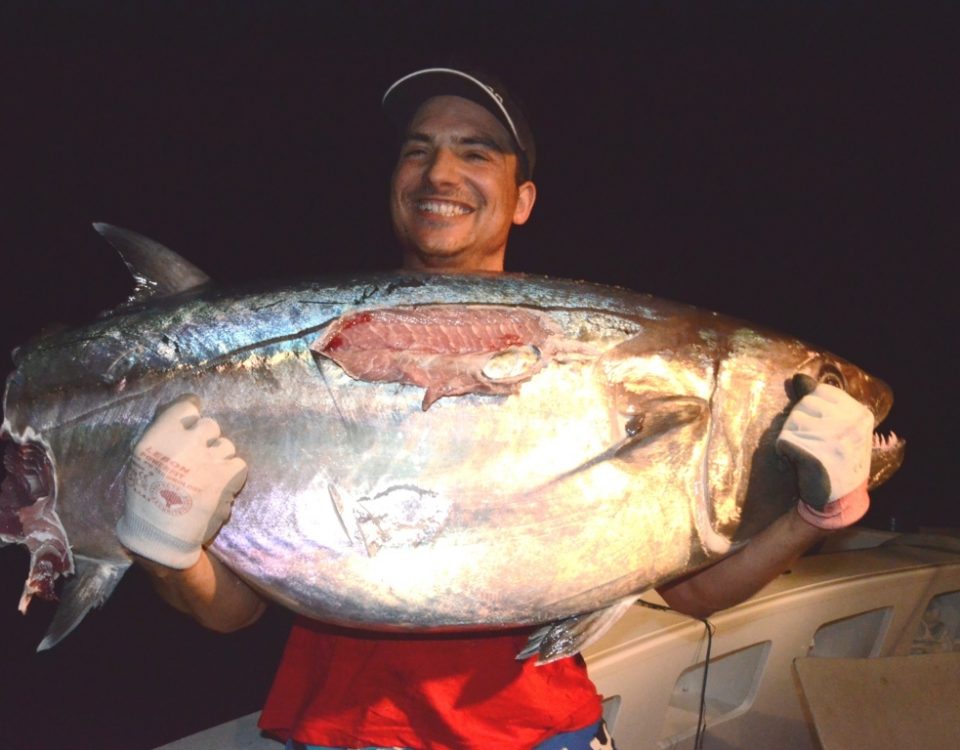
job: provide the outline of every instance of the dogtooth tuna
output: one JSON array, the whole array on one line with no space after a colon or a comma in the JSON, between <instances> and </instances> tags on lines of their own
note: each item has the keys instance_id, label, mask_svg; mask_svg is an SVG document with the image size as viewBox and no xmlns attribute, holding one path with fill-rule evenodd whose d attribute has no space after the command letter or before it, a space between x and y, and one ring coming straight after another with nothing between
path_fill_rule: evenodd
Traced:
<instances>
[{"instance_id":1,"label":"dogtooth tuna","mask_svg":"<svg viewBox=\"0 0 960 750\"><path fill-rule=\"evenodd\" d=\"M96 227L119 251L138 282L131 300L87 325L38 338L16 350L4 397L5 480L0 491L0 540L26 544L32 558L20 605L24 612L32 596L55 598L57 578L65 578L59 606L41 648L53 646L109 595L133 560L115 537L131 448L160 407L187 393L196 394L250 467L247 482L209 550L264 596L299 613L341 625L388 630L466 630L539 625L526 652L546 661L574 652L606 629L645 589L705 565L743 543L797 501L797 474L774 445L789 408L812 381L836 384L868 407L879 425L893 404L890 388L847 361L805 343L719 314L610 286L522 275L379 274L245 290L219 289L197 268L156 241L101 223ZM870 487L887 479L903 461L903 440L875 435Z\"/></svg>"}]
</instances>

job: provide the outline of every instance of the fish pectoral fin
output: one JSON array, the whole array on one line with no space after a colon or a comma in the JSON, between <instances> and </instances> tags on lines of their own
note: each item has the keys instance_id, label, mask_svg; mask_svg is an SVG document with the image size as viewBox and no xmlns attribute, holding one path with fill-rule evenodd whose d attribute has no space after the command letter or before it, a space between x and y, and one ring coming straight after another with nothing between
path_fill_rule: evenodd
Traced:
<instances>
[{"instance_id":1,"label":"fish pectoral fin","mask_svg":"<svg viewBox=\"0 0 960 750\"><path fill-rule=\"evenodd\" d=\"M135 280L135 287L130 301L137 302L150 298L166 296L204 285L210 281L210 277L197 267L172 250L157 242L139 234L105 223L97 222L92 225L118 252Z\"/></svg>"},{"instance_id":2,"label":"fish pectoral fin","mask_svg":"<svg viewBox=\"0 0 960 750\"><path fill-rule=\"evenodd\" d=\"M119 562L107 562L75 555L76 574L67 581L61 595L61 600L49 627L37 650L42 651L53 647L70 633L93 607L99 607L111 595L117 584L131 564L129 561Z\"/></svg>"},{"instance_id":3,"label":"fish pectoral fin","mask_svg":"<svg viewBox=\"0 0 960 750\"><path fill-rule=\"evenodd\" d=\"M534 632L529 638L526 646L515 658L521 660L537 655L537 665L543 665L576 654L602 637L628 610L639 599L640 593L619 600L607 608L588 613L573 616L546 626Z\"/></svg>"},{"instance_id":4,"label":"fish pectoral fin","mask_svg":"<svg viewBox=\"0 0 960 750\"><path fill-rule=\"evenodd\" d=\"M663 396L652 398L644 398L632 406L631 411L633 415L627 420L626 427L627 435L617 450L617 456L621 458L676 428L699 422L709 415L709 403L702 398L691 396Z\"/></svg>"},{"instance_id":5,"label":"fish pectoral fin","mask_svg":"<svg viewBox=\"0 0 960 750\"><path fill-rule=\"evenodd\" d=\"M704 400L696 397L678 396L652 398L648 397L631 405L625 428L625 436L609 447L575 467L556 476L549 484L555 483L586 471L608 460L643 461L641 450L661 436L679 427L702 421L709 417L709 404Z\"/></svg>"}]
</instances>

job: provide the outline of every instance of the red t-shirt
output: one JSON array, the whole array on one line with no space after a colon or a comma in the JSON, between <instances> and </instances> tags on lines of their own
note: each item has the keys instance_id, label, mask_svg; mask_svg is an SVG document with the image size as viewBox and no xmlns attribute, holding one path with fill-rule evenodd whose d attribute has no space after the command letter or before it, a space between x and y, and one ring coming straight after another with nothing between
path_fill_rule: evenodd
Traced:
<instances>
[{"instance_id":1,"label":"red t-shirt","mask_svg":"<svg viewBox=\"0 0 960 750\"><path fill-rule=\"evenodd\" d=\"M514 658L527 642L527 632L442 635L376 633L341 629L299 617L294 625L259 723L261 728L286 740L291 737L306 744L352 747L370 746L404 746L421 750L487 750L491 747L528 750L556 733L578 730L601 719L601 701L579 655L537 667L533 659L518 661Z\"/></svg>"}]
</instances>

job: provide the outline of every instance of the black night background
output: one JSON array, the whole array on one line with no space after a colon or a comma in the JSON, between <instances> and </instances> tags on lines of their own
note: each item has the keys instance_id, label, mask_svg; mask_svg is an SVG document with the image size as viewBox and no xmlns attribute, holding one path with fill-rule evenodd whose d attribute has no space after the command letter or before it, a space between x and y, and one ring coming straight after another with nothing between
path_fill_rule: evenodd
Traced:
<instances>
[{"instance_id":1,"label":"black night background","mask_svg":"<svg viewBox=\"0 0 960 750\"><path fill-rule=\"evenodd\" d=\"M874 493L868 524L881 529L960 525L955 486L958 202L960 14L952 3L670 3L648 2L508 3L462 2L4 3L0 6L0 218L2 375L10 371L9 351L48 325L79 323L124 299L131 285L123 263L89 225L101 220L147 234L179 252L222 283L390 268L397 264L385 207L394 143L378 106L383 89L417 67L463 60L499 74L526 105L538 141L537 204L530 223L512 234L507 268L621 285L702 306L796 335L838 353L892 384L897 400L887 425L908 439L908 460L898 475ZM34 654L53 609L37 601L26 618L15 612L28 556L13 546L0 550L0 748L150 748L259 708L283 645L289 616L276 608L252 629L230 636L212 635L160 603L139 571L131 570L110 600L52 652Z\"/></svg>"}]
</instances>

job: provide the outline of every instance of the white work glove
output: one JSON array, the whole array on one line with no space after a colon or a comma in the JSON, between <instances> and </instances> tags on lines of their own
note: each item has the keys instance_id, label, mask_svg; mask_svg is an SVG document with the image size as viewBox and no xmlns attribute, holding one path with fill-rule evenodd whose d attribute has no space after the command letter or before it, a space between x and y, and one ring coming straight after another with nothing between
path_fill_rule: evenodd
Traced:
<instances>
[{"instance_id":1,"label":"white work glove","mask_svg":"<svg viewBox=\"0 0 960 750\"><path fill-rule=\"evenodd\" d=\"M219 425L213 419L199 416L200 400L193 395L179 398L158 412L154 420L134 448L125 477L125 510L116 527L117 538L132 552L171 568L187 569L199 559L202 545L212 539L229 516L234 498L246 479L247 467L244 461L236 456L233 444L221 436Z\"/></svg>"},{"instance_id":2,"label":"white work glove","mask_svg":"<svg viewBox=\"0 0 960 750\"><path fill-rule=\"evenodd\" d=\"M869 475L873 438L874 418L869 409L839 388L820 383L792 408L777 439L777 449L794 463L797 471L800 498L812 511L827 511L828 504L845 497L865 484Z\"/></svg>"}]
</instances>

